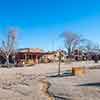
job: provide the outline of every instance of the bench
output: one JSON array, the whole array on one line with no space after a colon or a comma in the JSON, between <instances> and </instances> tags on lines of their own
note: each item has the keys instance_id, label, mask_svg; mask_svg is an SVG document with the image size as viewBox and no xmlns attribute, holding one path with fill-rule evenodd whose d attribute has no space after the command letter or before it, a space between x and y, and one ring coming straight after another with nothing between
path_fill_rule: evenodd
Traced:
<instances>
[{"instance_id":1,"label":"bench","mask_svg":"<svg viewBox=\"0 0 100 100\"><path fill-rule=\"evenodd\" d=\"M76 75L81 76L85 75L86 71L87 70L83 67L72 67L72 75Z\"/></svg>"}]
</instances>

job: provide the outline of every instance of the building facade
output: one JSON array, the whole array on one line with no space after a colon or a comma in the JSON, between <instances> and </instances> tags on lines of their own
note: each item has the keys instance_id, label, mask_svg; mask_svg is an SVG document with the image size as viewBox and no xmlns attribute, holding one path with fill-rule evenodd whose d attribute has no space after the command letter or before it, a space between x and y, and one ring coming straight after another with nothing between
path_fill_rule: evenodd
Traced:
<instances>
[{"instance_id":1,"label":"building facade","mask_svg":"<svg viewBox=\"0 0 100 100\"><path fill-rule=\"evenodd\" d=\"M43 50L38 48L24 48L22 49L18 49L16 55L16 61L19 62L21 61L26 62L30 60L32 62L36 64L41 63L39 62L41 57L45 54Z\"/></svg>"}]
</instances>

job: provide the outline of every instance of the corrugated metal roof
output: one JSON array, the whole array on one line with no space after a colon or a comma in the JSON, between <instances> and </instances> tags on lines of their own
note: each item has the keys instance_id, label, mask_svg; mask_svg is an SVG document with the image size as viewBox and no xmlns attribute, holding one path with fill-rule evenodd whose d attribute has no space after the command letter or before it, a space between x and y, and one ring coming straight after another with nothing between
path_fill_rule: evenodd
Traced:
<instances>
[{"instance_id":1,"label":"corrugated metal roof","mask_svg":"<svg viewBox=\"0 0 100 100\"><path fill-rule=\"evenodd\" d=\"M20 48L22 49L18 49L17 52L43 52L45 51L39 48Z\"/></svg>"}]
</instances>

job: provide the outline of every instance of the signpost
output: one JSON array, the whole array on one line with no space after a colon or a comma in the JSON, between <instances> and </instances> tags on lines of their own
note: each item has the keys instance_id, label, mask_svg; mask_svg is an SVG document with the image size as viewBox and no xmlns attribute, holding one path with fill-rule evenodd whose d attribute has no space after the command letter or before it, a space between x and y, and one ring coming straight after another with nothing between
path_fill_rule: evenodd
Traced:
<instances>
[{"instance_id":1,"label":"signpost","mask_svg":"<svg viewBox=\"0 0 100 100\"><path fill-rule=\"evenodd\" d=\"M59 55L58 60L59 58L58 69L58 76L60 76L61 67L60 69L61 65L61 50L59 50Z\"/></svg>"}]
</instances>

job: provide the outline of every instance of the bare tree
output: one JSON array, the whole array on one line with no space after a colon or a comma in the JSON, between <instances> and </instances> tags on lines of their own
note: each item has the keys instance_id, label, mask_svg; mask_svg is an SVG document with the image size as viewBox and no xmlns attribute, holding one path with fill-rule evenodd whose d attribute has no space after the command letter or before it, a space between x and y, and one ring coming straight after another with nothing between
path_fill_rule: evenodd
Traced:
<instances>
[{"instance_id":1,"label":"bare tree","mask_svg":"<svg viewBox=\"0 0 100 100\"><path fill-rule=\"evenodd\" d=\"M80 48L83 52L84 50L86 54L87 52L87 59L91 59L91 52L93 54L99 52L99 44L98 43L94 43L93 41L86 39L85 38L83 42L82 40L82 45L81 43Z\"/></svg>"},{"instance_id":2,"label":"bare tree","mask_svg":"<svg viewBox=\"0 0 100 100\"><path fill-rule=\"evenodd\" d=\"M0 50L0 53L2 57L6 59L6 62L9 68L9 59L10 55L11 55L15 56L15 52L16 50L15 46L16 42L16 31L14 30L12 30L8 32L7 39L3 40L2 43Z\"/></svg>"},{"instance_id":3,"label":"bare tree","mask_svg":"<svg viewBox=\"0 0 100 100\"><path fill-rule=\"evenodd\" d=\"M85 42L85 48L87 52L88 50L88 52L93 49L93 42L90 40L87 39L83 42Z\"/></svg>"},{"instance_id":4,"label":"bare tree","mask_svg":"<svg viewBox=\"0 0 100 100\"><path fill-rule=\"evenodd\" d=\"M92 42L91 40L85 39L84 40L81 45L82 48L87 52L95 50L99 50L99 44L97 43Z\"/></svg>"},{"instance_id":5,"label":"bare tree","mask_svg":"<svg viewBox=\"0 0 100 100\"><path fill-rule=\"evenodd\" d=\"M99 43L95 43L93 49L99 51L100 51L100 47Z\"/></svg>"},{"instance_id":6,"label":"bare tree","mask_svg":"<svg viewBox=\"0 0 100 100\"><path fill-rule=\"evenodd\" d=\"M68 56L71 57L71 54L74 50L79 44L81 40L80 36L78 34L70 32L65 32L62 34L64 38L64 43L66 48L68 52Z\"/></svg>"}]
</instances>

